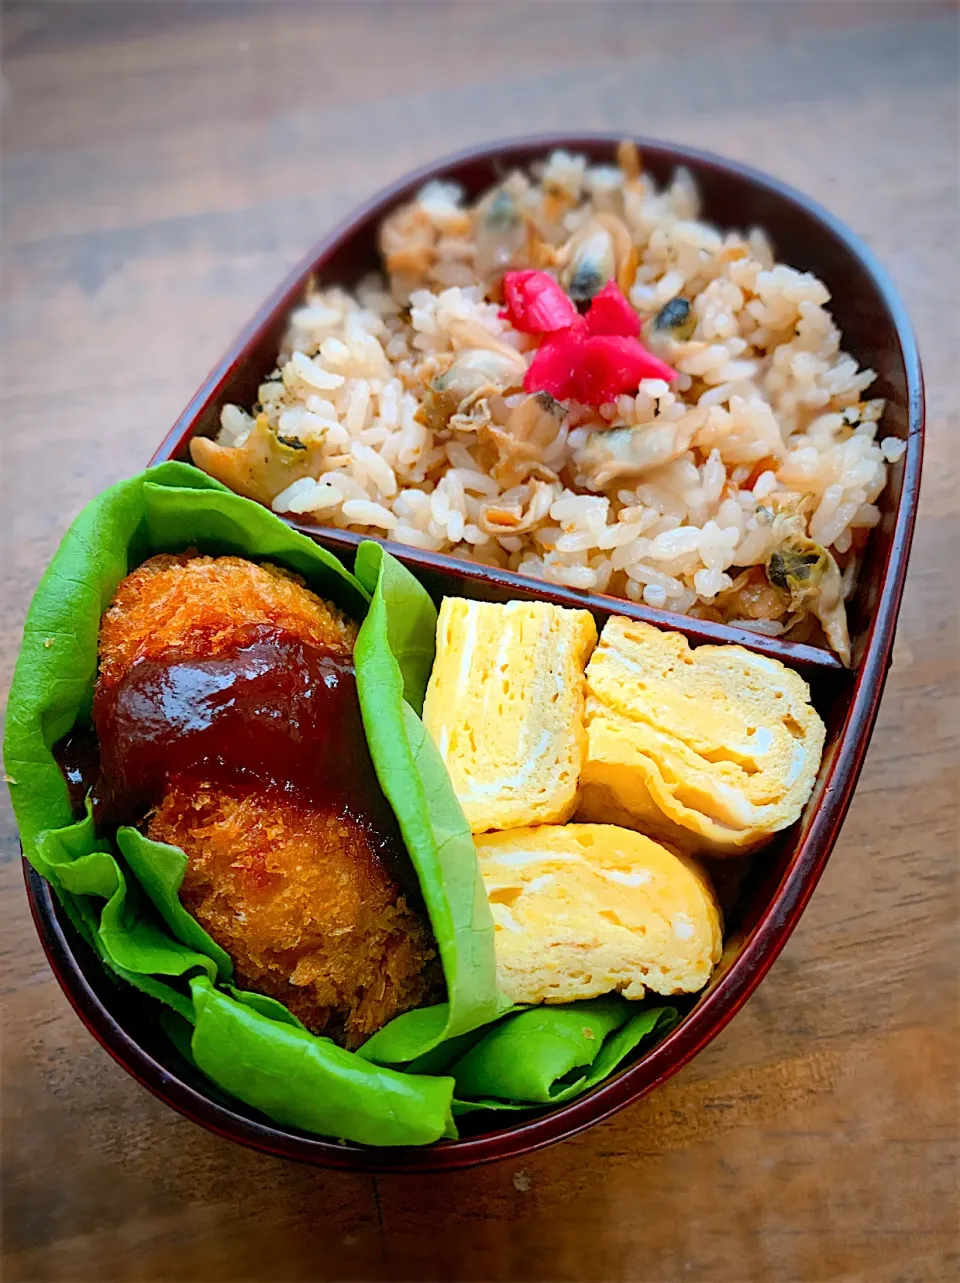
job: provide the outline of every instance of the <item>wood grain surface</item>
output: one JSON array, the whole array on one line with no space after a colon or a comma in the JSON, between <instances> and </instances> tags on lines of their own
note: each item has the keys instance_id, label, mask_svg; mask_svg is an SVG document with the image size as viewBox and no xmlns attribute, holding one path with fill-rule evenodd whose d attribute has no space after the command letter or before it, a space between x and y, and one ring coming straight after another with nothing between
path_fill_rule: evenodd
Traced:
<instances>
[{"instance_id":1,"label":"wood grain surface","mask_svg":"<svg viewBox=\"0 0 960 1283\"><path fill-rule=\"evenodd\" d=\"M391 177L460 145L531 129L600 128L657 134L745 159L812 193L862 234L894 276L917 328L929 394L928 445L921 512L892 673L858 794L818 892L772 974L724 1034L661 1091L580 1138L522 1161L439 1178L363 1177L307 1170L239 1149L190 1125L140 1089L87 1035L49 974L25 908L14 825L4 808L0 894L3 1008L3 1278L22 1281L411 1280L857 1281L887 1283L956 1278L957 1248L958 517L957 28L954 6L919 3L481 3L141 3L5 4L3 15L3 514L2 683L5 690L29 596L69 520L100 488L140 467L242 322L321 231Z\"/></svg>"}]
</instances>

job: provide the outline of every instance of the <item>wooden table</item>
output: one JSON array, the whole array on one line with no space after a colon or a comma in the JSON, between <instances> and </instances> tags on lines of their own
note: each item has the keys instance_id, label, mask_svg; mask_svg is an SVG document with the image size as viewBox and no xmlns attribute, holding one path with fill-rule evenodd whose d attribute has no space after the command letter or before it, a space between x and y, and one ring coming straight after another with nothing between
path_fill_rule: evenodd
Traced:
<instances>
[{"instance_id":1,"label":"wooden table","mask_svg":"<svg viewBox=\"0 0 960 1283\"><path fill-rule=\"evenodd\" d=\"M5 810L2 849L4 1277L9 1280L125 1280L487 1279L687 1281L944 1280L956 1269L957 977L957 484L957 29L952 6L917 3L524 3L164 4L8 4L4 16L4 521L2 662L8 678L28 597L70 518L101 487L139 468L240 324L321 231L392 176L465 143L534 129L595 128L648 132L744 158L811 192L862 233L893 274L917 326L930 394L924 496L892 675L855 803L815 899L767 981L723 1036L661 1091L581 1138L524 1160L442 1178L360 1177L302 1169L231 1146L189 1124L141 1090L86 1034L47 969L25 907L15 831Z\"/></svg>"}]
</instances>

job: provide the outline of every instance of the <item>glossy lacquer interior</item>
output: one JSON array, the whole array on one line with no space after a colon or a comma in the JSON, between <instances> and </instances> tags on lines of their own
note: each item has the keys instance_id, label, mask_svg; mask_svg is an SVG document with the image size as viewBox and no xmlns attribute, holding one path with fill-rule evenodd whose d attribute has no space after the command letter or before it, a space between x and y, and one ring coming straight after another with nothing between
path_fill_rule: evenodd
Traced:
<instances>
[{"instance_id":1,"label":"glossy lacquer interior","mask_svg":"<svg viewBox=\"0 0 960 1283\"><path fill-rule=\"evenodd\" d=\"M850 614L854 668L845 672L830 652L577 591L397 545L386 545L414 571L433 595L456 594L497 601L533 597L591 609L599 625L618 612L682 631L692 643L734 641L798 667L810 683L814 702L828 726L827 746L815 791L799 823L751 859L717 862L712 869L725 910L727 929L723 960L705 992L683 1002L685 1019L664 1041L587 1096L556 1110L528 1114L504 1127L500 1116L468 1115L462 1122L462 1139L422 1149L379 1150L325 1141L272 1124L235 1100L226 1100L181 1060L158 1029L145 998L111 982L59 913L48 886L27 868L27 886L38 930L58 979L86 1024L116 1059L159 1097L213 1131L269 1152L331 1167L405 1171L457 1168L520 1154L575 1134L640 1097L678 1069L719 1031L754 989L784 944L817 882L849 804L874 722L890 656L917 501L922 448L923 402L921 373L909 324L886 276L852 234L814 203L762 174L709 155L638 138L646 167L663 183L679 163L691 170L701 192L704 217L725 227L763 226L780 260L815 273L827 284L846 350L879 376L870 394L887 398L884 432L906 439L908 446L879 501L883 518L871 536ZM587 135L522 139L476 149L408 176L377 197L317 246L257 314L206 381L150 462L187 457L190 437L215 434L224 403L252 404L261 380L272 368L289 311L302 297L309 278L349 285L377 265L376 232L383 215L433 177L453 178L474 195L512 166L526 164L561 146L609 163L618 139ZM360 536L305 523L292 523L349 563Z\"/></svg>"}]
</instances>

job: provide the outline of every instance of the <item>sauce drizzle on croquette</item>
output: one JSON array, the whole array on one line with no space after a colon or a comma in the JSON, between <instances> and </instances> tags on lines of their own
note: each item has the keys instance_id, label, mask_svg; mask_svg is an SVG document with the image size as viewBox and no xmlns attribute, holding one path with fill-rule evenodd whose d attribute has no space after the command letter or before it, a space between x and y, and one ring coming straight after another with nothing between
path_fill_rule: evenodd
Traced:
<instances>
[{"instance_id":1,"label":"sauce drizzle on croquette","mask_svg":"<svg viewBox=\"0 0 960 1283\"><path fill-rule=\"evenodd\" d=\"M272 625L257 624L234 636L229 647L214 656L185 656L179 650L137 659L113 686L98 688L92 712L101 750L101 779L94 810L100 823L135 823L160 804L169 787L197 782L234 792L238 785L264 794L285 795L324 810L350 815L366 829L374 848L396 879L404 862L398 826L377 781L362 723L352 660Z\"/></svg>"}]
</instances>

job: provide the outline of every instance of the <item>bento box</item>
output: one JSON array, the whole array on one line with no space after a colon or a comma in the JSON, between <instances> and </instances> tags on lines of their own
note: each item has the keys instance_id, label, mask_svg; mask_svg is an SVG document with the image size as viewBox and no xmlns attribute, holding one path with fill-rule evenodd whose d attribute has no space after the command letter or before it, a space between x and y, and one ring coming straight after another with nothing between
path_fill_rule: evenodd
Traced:
<instances>
[{"instance_id":1,"label":"bento box","mask_svg":"<svg viewBox=\"0 0 960 1283\"><path fill-rule=\"evenodd\" d=\"M688 665L731 646L802 678L824 736L817 777L796 821L738 847L700 834L691 848L708 870L723 921L723 944L705 986L673 997L657 1039L640 1035L604 1077L518 1110L463 1109L453 1135L422 1145L384 1146L322 1136L272 1118L217 1087L164 1032L141 993L110 978L45 879L25 862L27 891L42 944L64 991L90 1030L130 1073L171 1106L219 1134L271 1153L331 1167L405 1172L457 1168L520 1154L574 1135L643 1096L680 1068L723 1028L760 982L791 934L832 850L862 767L889 665L917 503L923 438L923 380L909 323L886 276L857 238L811 200L744 166L652 140L585 135L531 138L488 145L426 167L386 189L316 246L241 333L150 461L196 461L221 482L272 507L280 522L353 571L369 590L380 547L423 588L452 630L452 613L522 602L581 620L594 639L674 637ZM429 363L418 426L431 434L411 447L385 377L369 379L351 410L350 333L360 349L374 332L409 396L416 362ZM797 522L788 485L843 449L859 491L842 477L774 550L754 518L772 504L772 521ZM279 438L276 493L251 494L231 452L254 430ZM526 473L499 449L520 409L535 402L555 420ZM744 427L754 390L797 419L785 447L757 445ZM497 307L471 296L460 239L495 230L491 248L478 239L472 270L485 252L503 281ZM378 249L390 266L393 302L368 283L357 309L323 290L357 290L378 264ZM456 384L475 350L519 365L524 391L484 359L481 383ZM824 566L843 580L843 633L836 632L836 608L809 588ZM581 814L567 808L560 821L609 821L611 813L579 796ZM301 457L314 449L311 427L336 455L304 472ZM844 350L836 357L820 317L826 299ZM683 821L670 820L651 831L683 849ZM437 739L446 689L422 715ZM485 868L488 834L501 820L472 823ZM670 507L686 479L700 488L684 509ZM646 249L621 254L619 220ZM723 479L708 511L701 493L722 464ZM632 828L645 829L629 797L618 802ZM348 423L367 436L350 456ZM600 688L587 667L587 709ZM170 527L156 545L180 553ZM807 349L827 364L812 377ZM369 333L357 328L360 315L376 314ZM497 482L483 489L483 459ZM715 554L728 529L731 554ZM777 363L775 347L799 343Z\"/></svg>"}]
</instances>

